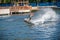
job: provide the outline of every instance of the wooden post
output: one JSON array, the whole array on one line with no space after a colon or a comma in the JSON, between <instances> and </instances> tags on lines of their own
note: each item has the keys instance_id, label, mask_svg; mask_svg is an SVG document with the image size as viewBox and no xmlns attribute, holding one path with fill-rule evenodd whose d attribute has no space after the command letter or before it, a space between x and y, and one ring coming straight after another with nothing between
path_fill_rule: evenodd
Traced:
<instances>
[{"instance_id":1,"label":"wooden post","mask_svg":"<svg viewBox=\"0 0 60 40\"><path fill-rule=\"evenodd\" d=\"M10 15L12 15L12 11L10 11Z\"/></svg>"}]
</instances>

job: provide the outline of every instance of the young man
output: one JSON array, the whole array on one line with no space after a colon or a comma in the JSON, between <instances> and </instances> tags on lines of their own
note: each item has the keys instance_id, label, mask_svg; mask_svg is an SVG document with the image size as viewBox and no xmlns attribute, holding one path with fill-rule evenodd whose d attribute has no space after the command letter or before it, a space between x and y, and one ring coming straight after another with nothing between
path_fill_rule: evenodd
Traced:
<instances>
[{"instance_id":1,"label":"young man","mask_svg":"<svg viewBox=\"0 0 60 40\"><path fill-rule=\"evenodd\" d=\"M35 15L32 13L30 13L29 18L28 18L30 22L31 18Z\"/></svg>"}]
</instances>

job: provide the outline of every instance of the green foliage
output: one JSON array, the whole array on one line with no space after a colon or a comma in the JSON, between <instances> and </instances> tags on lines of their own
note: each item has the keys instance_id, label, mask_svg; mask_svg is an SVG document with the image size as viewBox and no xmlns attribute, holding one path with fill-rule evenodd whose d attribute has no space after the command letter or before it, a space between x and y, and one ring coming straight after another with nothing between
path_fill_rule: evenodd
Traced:
<instances>
[{"instance_id":1,"label":"green foliage","mask_svg":"<svg viewBox=\"0 0 60 40\"><path fill-rule=\"evenodd\" d=\"M48 2L50 0L45 0L45 2Z\"/></svg>"},{"instance_id":2,"label":"green foliage","mask_svg":"<svg viewBox=\"0 0 60 40\"><path fill-rule=\"evenodd\" d=\"M35 3L37 1L35 0L29 0L30 3Z\"/></svg>"},{"instance_id":3,"label":"green foliage","mask_svg":"<svg viewBox=\"0 0 60 40\"><path fill-rule=\"evenodd\" d=\"M1 3L10 3L11 0L1 0Z\"/></svg>"},{"instance_id":4,"label":"green foliage","mask_svg":"<svg viewBox=\"0 0 60 40\"><path fill-rule=\"evenodd\" d=\"M29 0L29 3L34 3L45 2L56 2L56 0ZM1 0L2 3L12 3L10 2L14 0Z\"/></svg>"},{"instance_id":5,"label":"green foliage","mask_svg":"<svg viewBox=\"0 0 60 40\"><path fill-rule=\"evenodd\" d=\"M6 0L6 3L10 3L10 0Z\"/></svg>"}]
</instances>

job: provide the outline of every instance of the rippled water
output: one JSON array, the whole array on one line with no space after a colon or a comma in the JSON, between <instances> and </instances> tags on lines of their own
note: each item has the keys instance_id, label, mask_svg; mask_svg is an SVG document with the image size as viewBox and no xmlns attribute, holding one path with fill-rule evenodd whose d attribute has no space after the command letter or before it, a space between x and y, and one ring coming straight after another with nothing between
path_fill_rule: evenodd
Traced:
<instances>
[{"instance_id":1,"label":"rippled water","mask_svg":"<svg viewBox=\"0 0 60 40\"><path fill-rule=\"evenodd\" d=\"M0 40L60 40L60 18L59 17L60 17L60 9L56 8L55 9L52 9L52 10L54 10L55 13L53 13L51 12L51 9L48 10L47 8L45 8L46 10L49 11L49 13L51 13L51 14L49 14L49 16L53 17L52 16L55 16L55 17L52 18L52 19L49 19L48 17L46 17L46 15L48 15L46 11L45 12L42 11L43 9L40 10L36 12L34 12L35 14L34 14L35 16L33 18L33 20L39 22L38 25L30 25L24 22L24 18L26 18L28 15L25 15L25 16L14 15L9 17L4 17L2 18L2 17L0 17ZM41 20L41 19L44 20L43 22L45 23L40 24L41 22L38 21L37 20ZM54 18L55 18L54 21L51 21ZM45 21L48 20L48 19L50 20L50 21ZM46 17L47 19L45 20L45 17ZM41 17L40 19L38 17ZM37 12L38 14L36 14ZM56 21L55 19L57 19ZM39 15L39 16L36 15ZM58 16L56 17L56 16ZM37 18L37 20L36 19ZM46 12L46 13L45 13ZM46 14L46 15L45 14ZM42 16L41 15L42 15ZM45 16L44 16L45 15ZM44 17L43 16L44 16ZM33 22L33 21L32 22Z\"/></svg>"}]
</instances>

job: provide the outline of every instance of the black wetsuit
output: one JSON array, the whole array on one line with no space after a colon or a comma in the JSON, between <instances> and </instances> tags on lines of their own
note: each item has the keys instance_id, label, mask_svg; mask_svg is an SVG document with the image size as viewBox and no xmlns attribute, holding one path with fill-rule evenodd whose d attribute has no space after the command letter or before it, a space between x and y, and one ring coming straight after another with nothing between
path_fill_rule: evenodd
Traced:
<instances>
[{"instance_id":1,"label":"black wetsuit","mask_svg":"<svg viewBox=\"0 0 60 40\"><path fill-rule=\"evenodd\" d=\"M31 20L32 16L29 15L29 20Z\"/></svg>"}]
</instances>

